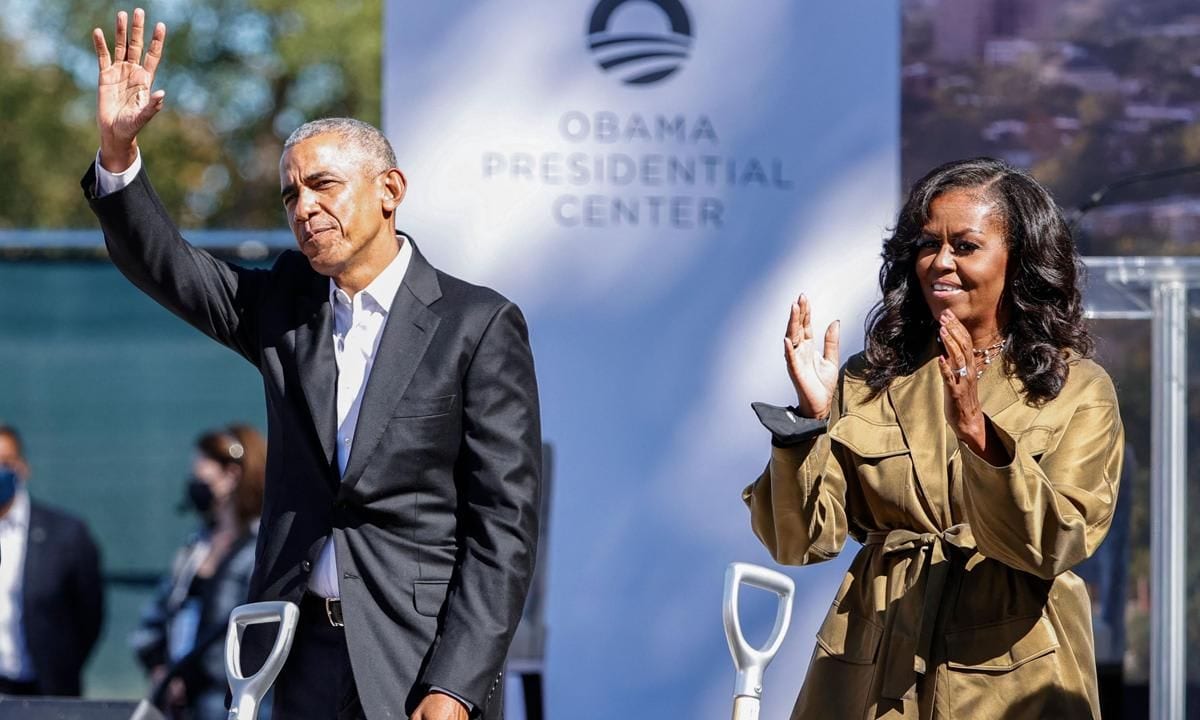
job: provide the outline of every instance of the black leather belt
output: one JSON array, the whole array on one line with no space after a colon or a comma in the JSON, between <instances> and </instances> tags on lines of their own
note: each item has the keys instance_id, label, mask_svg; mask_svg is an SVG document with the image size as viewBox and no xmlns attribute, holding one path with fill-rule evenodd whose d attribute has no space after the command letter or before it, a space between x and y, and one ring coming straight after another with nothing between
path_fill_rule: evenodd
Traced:
<instances>
[{"instance_id":1,"label":"black leather belt","mask_svg":"<svg viewBox=\"0 0 1200 720\"><path fill-rule=\"evenodd\" d=\"M302 598L301 615L308 618L333 627L344 627L344 623L341 600L336 598L327 598L311 593L306 592Z\"/></svg>"}]
</instances>

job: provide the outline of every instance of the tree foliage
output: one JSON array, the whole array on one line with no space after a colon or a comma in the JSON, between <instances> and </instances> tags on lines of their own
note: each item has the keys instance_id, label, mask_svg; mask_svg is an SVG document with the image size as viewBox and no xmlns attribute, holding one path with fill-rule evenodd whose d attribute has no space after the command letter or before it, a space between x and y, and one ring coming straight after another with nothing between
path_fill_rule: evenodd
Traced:
<instances>
[{"instance_id":1,"label":"tree foliage","mask_svg":"<svg viewBox=\"0 0 1200 720\"><path fill-rule=\"evenodd\" d=\"M364 0L331 3L318 0L164 0L146 4L147 23L166 22L168 31L165 55L156 83L167 92L167 105L139 139L147 169L170 212L183 227L277 228L283 224L278 186L278 160L283 140L298 124L317 117L348 116L379 124L382 55L382 1ZM44 0L36 4L0 0L0 167L9 168L13 182L0 197L0 228L89 227L95 225L77 184L98 146L94 116L96 69L90 38L92 27L103 27L111 43L116 9L78 0ZM36 12L22 11L24 5L36 5Z\"/></svg>"}]
</instances>

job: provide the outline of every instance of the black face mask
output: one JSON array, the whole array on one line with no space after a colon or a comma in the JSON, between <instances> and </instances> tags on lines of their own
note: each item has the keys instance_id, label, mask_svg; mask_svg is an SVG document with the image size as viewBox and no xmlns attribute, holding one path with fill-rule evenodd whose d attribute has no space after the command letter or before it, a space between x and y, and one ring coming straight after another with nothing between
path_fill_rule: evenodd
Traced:
<instances>
[{"instance_id":1,"label":"black face mask","mask_svg":"<svg viewBox=\"0 0 1200 720\"><path fill-rule=\"evenodd\" d=\"M194 511L206 519L211 513L214 502L214 496L208 484L199 478L192 477L187 481L186 492L186 501L183 507Z\"/></svg>"},{"instance_id":2,"label":"black face mask","mask_svg":"<svg viewBox=\"0 0 1200 720\"><path fill-rule=\"evenodd\" d=\"M15 470L4 465L0 465L0 507L8 504L15 496L19 481L18 475Z\"/></svg>"}]
</instances>

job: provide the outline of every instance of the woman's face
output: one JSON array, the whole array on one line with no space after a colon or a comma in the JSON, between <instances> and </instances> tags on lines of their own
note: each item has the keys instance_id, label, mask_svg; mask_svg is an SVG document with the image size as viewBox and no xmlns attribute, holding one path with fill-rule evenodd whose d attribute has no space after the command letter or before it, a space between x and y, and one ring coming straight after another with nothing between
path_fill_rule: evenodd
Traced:
<instances>
[{"instance_id":1,"label":"woman's face","mask_svg":"<svg viewBox=\"0 0 1200 720\"><path fill-rule=\"evenodd\" d=\"M194 476L208 485L213 494L214 499L218 505L229 497L235 488L237 479L234 473L224 467L218 462L198 452L193 461L192 472Z\"/></svg>"},{"instance_id":2,"label":"woman's face","mask_svg":"<svg viewBox=\"0 0 1200 720\"><path fill-rule=\"evenodd\" d=\"M942 193L932 201L929 219L917 244L915 274L934 319L948 308L967 329L977 347L994 341L1003 326L1001 299L1005 287L1008 255L1004 226L996 204L977 188L955 188Z\"/></svg>"}]
</instances>

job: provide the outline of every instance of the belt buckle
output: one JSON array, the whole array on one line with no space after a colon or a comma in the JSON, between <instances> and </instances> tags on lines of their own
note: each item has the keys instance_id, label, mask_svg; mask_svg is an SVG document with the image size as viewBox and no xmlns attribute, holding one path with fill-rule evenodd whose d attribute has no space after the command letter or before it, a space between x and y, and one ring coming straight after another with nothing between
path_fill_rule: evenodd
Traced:
<instances>
[{"instance_id":1,"label":"belt buckle","mask_svg":"<svg viewBox=\"0 0 1200 720\"><path fill-rule=\"evenodd\" d=\"M324 607L327 618L331 626L336 627L344 627L344 622L335 618L333 611L334 607L333 603L338 603L338 610L340 611L340 599L327 597L322 599L324 600Z\"/></svg>"}]
</instances>

